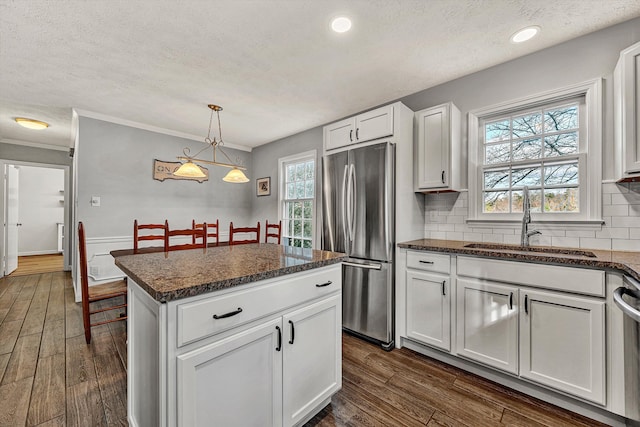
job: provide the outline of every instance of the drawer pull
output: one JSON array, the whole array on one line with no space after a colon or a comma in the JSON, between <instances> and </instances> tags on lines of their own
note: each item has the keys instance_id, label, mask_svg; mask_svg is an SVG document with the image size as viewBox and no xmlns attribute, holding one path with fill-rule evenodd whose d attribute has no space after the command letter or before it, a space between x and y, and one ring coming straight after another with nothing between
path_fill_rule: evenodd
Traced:
<instances>
[{"instance_id":1,"label":"drawer pull","mask_svg":"<svg viewBox=\"0 0 640 427\"><path fill-rule=\"evenodd\" d=\"M513 292L510 292L509 301L509 305L511 311L513 308Z\"/></svg>"},{"instance_id":2,"label":"drawer pull","mask_svg":"<svg viewBox=\"0 0 640 427\"><path fill-rule=\"evenodd\" d=\"M227 313L220 315L214 314L213 317L215 319L221 319L231 317L240 313L243 311L242 308L239 307L237 310Z\"/></svg>"},{"instance_id":3,"label":"drawer pull","mask_svg":"<svg viewBox=\"0 0 640 427\"><path fill-rule=\"evenodd\" d=\"M419 260L419 263L431 265L435 264L434 263L433 261L429 261Z\"/></svg>"},{"instance_id":4,"label":"drawer pull","mask_svg":"<svg viewBox=\"0 0 640 427\"><path fill-rule=\"evenodd\" d=\"M316 284L315 286L319 288L321 287L325 287L331 285L332 283L332 281L327 281L327 282L320 284Z\"/></svg>"},{"instance_id":5,"label":"drawer pull","mask_svg":"<svg viewBox=\"0 0 640 427\"><path fill-rule=\"evenodd\" d=\"M295 329L293 321L289 320L288 322L291 326L291 337L289 341L289 344L293 344L294 343L295 335Z\"/></svg>"},{"instance_id":6,"label":"drawer pull","mask_svg":"<svg viewBox=\"0 0 640 427\"><path fill-rule=\"evenodd\" d=\"M278 344L276 350L277 351L281 351L282 339L282 335L281 328L278 326L276 326L276 330L278 331Z\"/></svg>"}]
</instances>

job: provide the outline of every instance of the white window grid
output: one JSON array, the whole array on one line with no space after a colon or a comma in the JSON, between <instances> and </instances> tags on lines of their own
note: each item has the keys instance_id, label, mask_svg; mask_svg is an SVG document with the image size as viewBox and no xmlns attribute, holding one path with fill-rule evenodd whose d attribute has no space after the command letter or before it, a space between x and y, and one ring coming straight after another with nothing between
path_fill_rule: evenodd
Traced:
<instances>
[{"instance_id":1,"label":"white window grid","mask_svg":"<svg viewBox=\"0 0 640 427\"><path fill-rule=\"evenodd\" d=\"M312 249L314 240L315 185L316 169L315 156L307 156L288 161L282 162L281 180L282 198L282 204L281 211L283 244L285 245Z\"/></svg>"}]
</instances>

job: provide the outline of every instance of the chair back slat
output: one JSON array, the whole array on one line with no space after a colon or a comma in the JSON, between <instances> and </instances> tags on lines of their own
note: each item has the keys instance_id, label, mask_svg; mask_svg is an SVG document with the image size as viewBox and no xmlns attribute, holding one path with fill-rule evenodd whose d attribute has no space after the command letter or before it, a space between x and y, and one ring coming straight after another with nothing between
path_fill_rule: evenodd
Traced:
<instances>
[{"instance_id":1,"label":"chair back slat","mask_svg":"<svg viewBox=\"0 0 640 427\"><path fill-rule=\"evenodd\" d=\"M150 241L155 240L164 241L165 225L163 224L139 224L136 218L134 221L134 232L133 245L134 253L137 253L139 249L139 242L144 241ZM159 230L159 233L149 234L140 234L140 230Z\"/></svg>"},{"instance_id":2,"label":"chair back slat","mask_svg":"<svg viewBox=\"0 0 640 427\"><path fill-rule=\"evenodd\" d=\"M268 239L271 238L277 239L275 243L280 244L281 242L281 233L282 229L281 225L281 221L278 221L278 223L272 223L270 224L268 220L266 220L265 233L265 243L268 243Z\"/></svg>"},{"instance_id":3,"label":"chair back slat","mask_svg":"<svg viewBox=\"0 0 640 427\"><path fill-rule=\"evenodd\" d=\"M214 243L217 247L219 244L219 220L214 221L216 222L206 223L207 227L207 244L211 243L212 238ZM196 223L195 220L192 220L192 229L202 229L205 223ZM197 236L193 236L192 243L196 243Z\"/></svg>"},{"instance_id":4,"label":"chair back slat","mask_svg":"<svg viewBox=\"0 0 640 427\"><path fill-rule=\"evenodd\" d=\"M230 224L229 241L229 245L234 245L255 243L259 243L260 235L260 223L258 222L256 227L234 227L232 221ZM236 234L252 234L255 233L255 238L251 238L240 240L235 237Z\"/></svg>"},{"instance_id":5,"label":"chair back slat","mask_svg":"<svg viewBox=\"0 0 640 427\"><path fill-rule=\"evenodd\" d=\"M204 223L202 228L194 229L195 228L185 229L177 229L171 230L169 227L168 221L165 221L164 251L167 252L171 251L193 249L206 248L207 223ZM183 237L191 237L191 242L187 243L171 244L171 238Z\"/></svg>"}]
</instances>

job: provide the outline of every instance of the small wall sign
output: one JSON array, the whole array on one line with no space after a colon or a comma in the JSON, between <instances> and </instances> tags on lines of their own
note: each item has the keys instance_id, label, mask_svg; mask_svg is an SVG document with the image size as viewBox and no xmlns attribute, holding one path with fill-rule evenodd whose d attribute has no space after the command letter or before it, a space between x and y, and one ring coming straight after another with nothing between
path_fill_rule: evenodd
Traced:
<instances>
[{"instance_id":1,"label":"small wall sign","mask_svg":"<svg viewBox=\"0 0 640 427\"><path fill-rule=\"evenodd\" d=\"M270 177L263 177L265 178L260 178L256 179L256 192L257 196L266 196L270 195Z\"/></svg>"},{"instance_id":2,"label":"small wall sign","mask_svg":"<svg viewBox=\"0 0 640 427\"><path fill-rule=\"evenodd\" d=\"M167 162L156 159L154 159L153 179L155 180L164 181L165 179L186 180L192 180L201 183L209 180L209 173L208 168L200 167L203 171L206 176L201 178L195 177L182 177L173 175L173 172L179 168L181 164L180 162Z\"/></svg>"}]
</instances>

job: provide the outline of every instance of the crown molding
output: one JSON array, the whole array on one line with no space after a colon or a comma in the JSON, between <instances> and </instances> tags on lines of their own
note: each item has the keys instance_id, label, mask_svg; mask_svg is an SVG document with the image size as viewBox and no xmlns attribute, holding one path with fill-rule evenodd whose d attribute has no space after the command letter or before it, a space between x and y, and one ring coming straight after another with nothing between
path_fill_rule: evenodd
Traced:
<instances>
[{"instance_id":1,"label":"crown molding","mask_svg":"<svg viewBox=\"0 0 640 427\"><path fill-rule=\"evenodd\" d=\"M99 120L130 127L153 132L201 142L203 142L203 137L159 127L120 118L86 110L78 109L72 109L81 117L85 117ZM243 145L224 142L224 147L242 151L251 152L253 148Z\"/></svg>"},{"instance_id":2,"label":"crown molding","mask_svg":"<svg viewBox=\"0 0 640 427\"><path fill-rule=\"evenodd\" d=\"M0 139L0 143L10 144L15 145L27 146L37 148L68 152L70 147L42 143L38 143L29 141L10 139Z\"/></svg>"}]
</instances>

